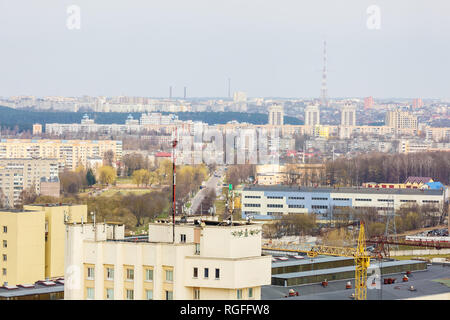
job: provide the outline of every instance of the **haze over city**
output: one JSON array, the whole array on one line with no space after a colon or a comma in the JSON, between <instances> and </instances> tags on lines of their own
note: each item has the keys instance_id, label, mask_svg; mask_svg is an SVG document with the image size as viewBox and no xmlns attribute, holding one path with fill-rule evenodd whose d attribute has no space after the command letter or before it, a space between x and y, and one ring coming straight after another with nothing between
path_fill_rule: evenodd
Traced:
<instances>
[{"instance_id":1,"label":"haze over city","mask_svg":"<svg viewBox=\"0 0 450 320\"><path fill-rule=\"evenodd\" d=\"M0 2L0 39L2 46L0 70L9 76L0 79L1 95L70 96L90 95L167 97L171 85L174 97L183 97L183 87L188 87L188 97L227 97L228 77L233 91L245 91L249 97L318 97L321 78L323 41L327 40L328 60L328 93L330 97L356 97L373 96L377 98L449 98L448 86L450 43L447 39L450 32L450 3L446 0L427 2L418 0L380 1L353 0L344 2L329 0L313 1L232 1L181 0L159 1L61 1L43 0L38 2L20 0ZM67 9L71 4L80 7L80 29L71 30L66 27ZM367 22L371 15L366 9L374 4L380 8L380 29L368 29Z\"/></svg>"}]
</instances>

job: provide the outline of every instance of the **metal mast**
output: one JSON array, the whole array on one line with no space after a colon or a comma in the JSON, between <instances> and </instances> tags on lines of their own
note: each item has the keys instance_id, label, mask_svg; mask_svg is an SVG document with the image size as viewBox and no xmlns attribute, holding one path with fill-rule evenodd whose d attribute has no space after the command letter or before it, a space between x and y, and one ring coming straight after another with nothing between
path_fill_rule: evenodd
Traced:
<instances>
[{"instance_id":1,"label":"metal mast","mask_svg":"<svg viewBox=\"0 0 450 320\"><path fill-rule=\"evenodd\" d=\"M176 154L175 149L177 145L178 142L177 137L177 127L175 127L175 132L174 139L172 143L172 147L173 169L173 191L172 195L173 205L172 203L173 209L173 243L175 243L175 225L176 205Z\"/></svg>"},{"instance_id":2,"label":"metal mast","mask_svg":"<svg viewBox=\"0 0 450 320\"><path fill-rule=\"evenodd\" d=\"M323 70L322 77L321 96L321 104L325 106L329 105L328 104L327 97L327 58L326 45L326 41L324 41L323 61Z\"/></svg>"}]
</instances>

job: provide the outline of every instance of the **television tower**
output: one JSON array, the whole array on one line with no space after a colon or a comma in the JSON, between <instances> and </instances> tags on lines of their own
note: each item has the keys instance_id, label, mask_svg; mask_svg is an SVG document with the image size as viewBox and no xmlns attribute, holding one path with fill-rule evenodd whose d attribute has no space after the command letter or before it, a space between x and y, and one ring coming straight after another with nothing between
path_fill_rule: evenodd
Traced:
<instances>
[{"instance_id":1,"label":"television tower","mask_svg":"<svg viewBox=\"0 0 450 320\"><path fill-rule=\"evenodd\" d=\"M328 106L327 91L327 58L326 45L326 41L324 41L323 61L323 72L322 77L321 96L321 104L324 106Z\"/></svg>"}]
</instances>

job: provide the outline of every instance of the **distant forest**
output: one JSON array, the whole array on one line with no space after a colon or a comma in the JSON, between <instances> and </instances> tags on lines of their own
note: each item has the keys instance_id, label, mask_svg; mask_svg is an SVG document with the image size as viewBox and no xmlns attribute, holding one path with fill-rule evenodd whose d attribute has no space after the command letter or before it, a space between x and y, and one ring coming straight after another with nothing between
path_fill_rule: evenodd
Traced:
<instances>
[{"instance_id":1,"label":"distant forest","mask_svg":"<svg viewBox=\"0 0 450 320\"><path fill-rule=\"evenodd\" d=\"M130 113L136 120L140 118L141 113L87 112L69 112L47 111L38 111L22 109L16 109L0 106L0 123L1 129L8 129L12 130L16 128L20 131L32 130L32 124L39 123L44 125L47 123L80 123L84 114L88 114L91 119L94 119L96 123L103 124L110 124L115 123L120 124L124 124ZM268 124L268 114L252 113L228 112L180 112L176 114L180 120L202 121L210 125L217 124L224 124L230 121L235 120L239 122L245 122L253 124ZM302 125L303 121L294 117L284 116L284 124ZM170 114L170 112L160 112L163 114Z\"/></svg>"}]
</instances>

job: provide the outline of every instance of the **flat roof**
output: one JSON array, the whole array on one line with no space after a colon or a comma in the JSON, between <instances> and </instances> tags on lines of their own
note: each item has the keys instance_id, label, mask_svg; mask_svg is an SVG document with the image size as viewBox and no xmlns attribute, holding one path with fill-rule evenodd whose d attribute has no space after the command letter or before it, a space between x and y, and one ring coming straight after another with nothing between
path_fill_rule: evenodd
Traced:
<instances>
[{"instance_id":1,"label":"flat roof","mask_svg":"<svg viewBox=\"0 0 450 320\"><path fill-rule=\"evenodd\" d=\"M400 299L417 298L437 294L450 293L450 287L437 281L441 279L450 278L450 267L445 267L433 264L423 271L413 271L409 277L409 281L404 283L402 282L386 285L381 280L381 289L373 289L367 290L367 300L395 300ZM350 296L354 291L354 279L350 280L348 280L329 281L328 286L323 288L319 283L286 287L271 285L261 286L261 300L268 300L278 299L293 300L350 300ZM299 293L299 296L290 297L284 298L288 295L289 289L293 289ZM393 277L398 279L405 273L394 273L396 274L384 275L381 278ZM350 281L352 285L352 289L345 289L345 284ZM417 291L408 291L411 285L415 287Z\"/></svg>"},{"instance_id":2,"label":"flat roof","mask_svg":"<svg viewBox=\"0 0 450 320\"><path fill-rule=\"evenodd\" d=\"M285 279L303 277L318 275L322 275L352 271L352 272L356 271L354 266L346 266L348 267L343 267L323 269L299 272L289 273L280 274L272 275L273 278L278 278ZM415 264L424 263L424 261L414 260L404 260L400 261L390 261L382 262L381 265L382 268L394 266L405 265L410 265ZM368 270L379 267L379 262L371 263L371 264Z\"/></svg>"},{"instance_id":3,"label":"flat roof","mask_svg":"<svg viewBox=\"0 0 450 320\"><path fill-rule=\"evenodd\" d=\"M248 186L244 187L243 191L261 191L284 192L294 192L317 193L347 193L370 194L394 194L417 195L443 195L444 190L428 189L407 189L373 188L352 188L348 187L344 188L319 187L315 188L314 187L292 186L283 185L267 186L259 186Z\"/></svg>"},{"instance_id":4,"label":"flat roof","mask_svg":"<svg viewBox=\"0 0 450 320\"><path fill-rule=\"evenodd\" d=\"M36 282L33 287L24 287L18 286L14 289L8 289L4 287L0 287L0 297L6 298L10 298L14 297L31 295L42 294L64 292L64 284L57 281L51 281L56 284L48 286L40 282Z\"/></svg>"},{"instance_id":5,"label":"flat roof","mask_svg":"<svg viewBox=\"0 0 450 320\"><path fill-rule=\"evenodd\" d=\"M273 261L272 264L272 268L283 267L299 265L304 265L318 263L323 263L337 261L354 260L354 258L348 257L344 257L322 256L318 256L314 258L311 258L305 255L303 259L289 258L289 260L287 261ZM272 255L273 259L279 256Z\"/></svg>"}]
</instances>

